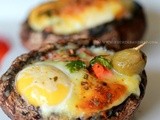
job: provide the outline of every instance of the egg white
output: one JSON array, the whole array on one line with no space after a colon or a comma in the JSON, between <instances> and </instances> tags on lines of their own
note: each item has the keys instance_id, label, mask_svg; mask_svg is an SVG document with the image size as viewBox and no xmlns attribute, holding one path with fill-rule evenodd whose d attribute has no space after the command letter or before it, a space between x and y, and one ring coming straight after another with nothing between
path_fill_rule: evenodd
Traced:
<instances>
[{"instance_id":1,"label":"egg white","mask_svg":"<svg viewBox=\"0 0 160 120\"><path fill-rule=\"evenodd\" d=\"M49 65L53 66L62 71L63 71L63 73L67 75L69 78L71 82L72 83L70 87L71 87L71 90L65 100L60 104L55 107L54 105L54 107L45 105L40 108L42 112L43 116L47 116L53 112L58 114L59 113L69 116L76 116L76 114L83 115L83 113L79 113L79 111L76 111L75 103L78 102L75 100L78 100L77 95L75 91L79 91L79 88L78 87L80 86L81 82L82 81L85 74L86 74L86 70L81 70L73 73L72 74L69 70L66 66L66 65L68 62L49 61L44 61L46 62L39 62L35 64L38 64ZM74 113L72 112L69 111L74 111Z\"/></svg>"}]
</instances>

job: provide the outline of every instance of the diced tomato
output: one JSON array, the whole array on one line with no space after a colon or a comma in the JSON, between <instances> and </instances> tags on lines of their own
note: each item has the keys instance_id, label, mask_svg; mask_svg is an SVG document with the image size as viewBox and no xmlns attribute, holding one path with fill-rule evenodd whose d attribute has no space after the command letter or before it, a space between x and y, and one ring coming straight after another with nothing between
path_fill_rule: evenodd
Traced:
<instances>
[{"instance_id":1,"label":"diced tomato","mask_svg":"<svg viewBox=\"0 0 160 120\"><path fill-rule=\"evenodd\" d=\"M103 80L108 76L111 76L112 75L112 71L110 70L98 63L95 63L92 67L92 69L95 75L98 79Z\"/></svg>"},{"instance_id":2,"label":"diced tomato","mask_svg":"<svg viewBox=\"0 0 160 120\"><path fill-rule=\"evenodd\" d=\"M9 51L10 47L9 45L4 38L0 38L0 62L1 62L5 54Z\"/></svg>"}]
</instances>

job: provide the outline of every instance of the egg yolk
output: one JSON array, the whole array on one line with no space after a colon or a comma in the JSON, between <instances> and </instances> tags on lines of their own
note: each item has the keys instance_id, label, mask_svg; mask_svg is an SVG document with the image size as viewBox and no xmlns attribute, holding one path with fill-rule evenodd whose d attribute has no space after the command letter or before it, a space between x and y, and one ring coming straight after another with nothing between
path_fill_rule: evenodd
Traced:
<instances>
[{"instance_id":1,"label":"egg yolk","mask_svg":"<svg viewBox=\"0 0 160 120\"><path fill-rule=\"evenodd\" d=\"M59 104L64 101L67 96L69 95L70 87L70 81L67 75L65 74L60 70L52 66L46 65L33 65L28 67L27 67L20 72L19 73L17 76L16 81L16 88L18 92L21 96L31 104L35 106L47 105L51 106L55 106Z\"/></svg>"}]
</instances>

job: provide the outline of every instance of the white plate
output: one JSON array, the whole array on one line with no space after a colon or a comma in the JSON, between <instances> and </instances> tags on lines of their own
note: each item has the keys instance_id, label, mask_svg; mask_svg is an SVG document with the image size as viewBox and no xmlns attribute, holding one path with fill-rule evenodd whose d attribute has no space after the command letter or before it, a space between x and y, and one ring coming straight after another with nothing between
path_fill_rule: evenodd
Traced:
<instances>
[{"instance_id":1,"label":"white plate","mask_svg":"<svg viewBox=\"0 0 160 120\"><path fill-rule=\"evenodd\" d=\"M144 7L146 11L148 23L148 29L145 37L144 38L145 40L150 41L150 45L149 43L144 49L144 52L147 54L148 58L148 62L146 68L147 73L148 77L148 83L146 93L141 105L140 106L139 110L137 111L135 119L138 120L160 120L160 93L159 95L160 87L160 40L160 1L158 0L139 0L139 1ZM0 35L3 35L7 37L10 41L12 45L12 48L8 55L5 56L4 60L3 65L0 69L0 75L6 71L14 59L21 54L27 52L27 50L21 45L19 37L19 33L21 24L25 19L27 15L29 10L36 5L43 1L44 0L34 0L30 1L20 0L6 0L4 1L0 0ZM0 119L3 120L10 120L4 113L0 108Z\"/></svg>"}]
</instances>

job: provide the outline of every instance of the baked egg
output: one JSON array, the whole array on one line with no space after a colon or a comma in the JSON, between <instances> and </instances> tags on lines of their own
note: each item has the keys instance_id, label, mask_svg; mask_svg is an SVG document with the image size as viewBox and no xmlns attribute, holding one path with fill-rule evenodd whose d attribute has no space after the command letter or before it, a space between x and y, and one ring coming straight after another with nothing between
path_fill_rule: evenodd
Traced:
<instances>
[{"instance_id":1,"label":"baked egg","mask_svg":"<svg viewBox=\"0 0 160 120\"><path fill-rule=\"evenodd\" d=\"M141 81L139 74L126 75L119 72L114 69L109 61L112 60L115 53L107 50L101 47L93 47L74 49L74 56L72 52L66 52L71 51L70 47L63 47L48 54L53 57L45 60L35 62L25 67L17 74L15 84L16 90L27 103L39 108L43 117L46 118L51 114L55 114L60 116L64 116L68 119L75 119L80 117L86 118L91 115L96 114L102 111L111 109L112 107L120 105L122 103L132 94L139 96L140 92L139 85Z\"/></svg>"}]
</instances>

